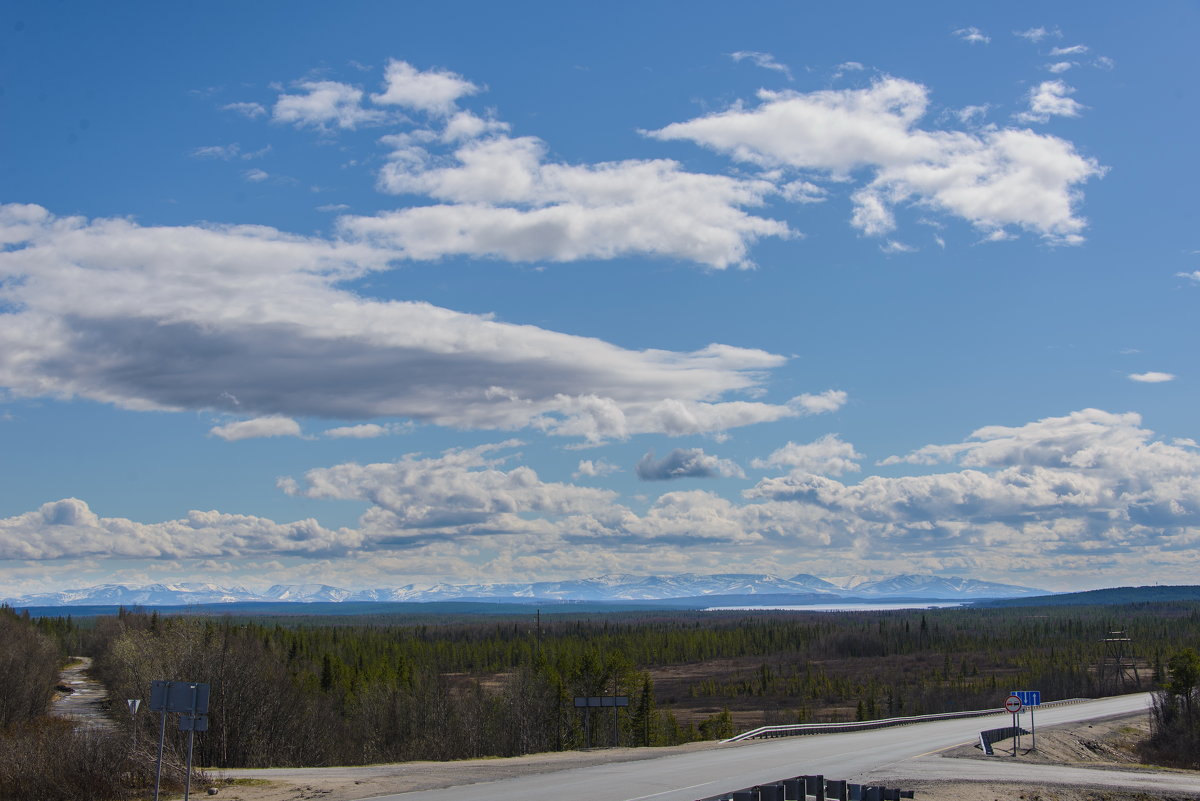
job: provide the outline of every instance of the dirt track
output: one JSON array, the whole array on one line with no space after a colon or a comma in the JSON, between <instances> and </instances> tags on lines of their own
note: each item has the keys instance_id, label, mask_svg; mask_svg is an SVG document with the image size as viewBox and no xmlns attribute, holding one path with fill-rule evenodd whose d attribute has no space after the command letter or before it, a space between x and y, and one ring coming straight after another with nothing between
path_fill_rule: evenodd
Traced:
<instances>
[{"instance_id":1,"label":"dirt track","mask_svg":"<svg viewBox=\"0 0 1200 801\"><path fill-rule=\"evenodd\" d=\"M89 728L108 729L116 728L107 715L106 692L103 685L91 678L88 672L92 663L92 658L77 656L60 672L59 685L51 705L51 714L57 717L67 718L75 721L77 725Z\"/></svg>"}]
</instances>

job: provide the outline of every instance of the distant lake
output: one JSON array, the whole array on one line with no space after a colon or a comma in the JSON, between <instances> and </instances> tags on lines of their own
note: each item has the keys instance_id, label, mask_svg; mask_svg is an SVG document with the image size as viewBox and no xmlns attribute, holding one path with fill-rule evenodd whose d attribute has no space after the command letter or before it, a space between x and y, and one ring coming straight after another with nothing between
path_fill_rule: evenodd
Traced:
<instances>
[{"instance_id":1,"label":"distant lake","mask_svg":"<svg viewBox=\"0 0 1200 801\"><path fill-rule=\"evenodd\" d=\"M948 608L964 606L966 602L943 601L933 602L887 603L869 604L825 604L803 605L757 605L709 607L702 611L806 611L829 612L854 611L890 611L912 609Z\"/></svg>"}]
</instances>

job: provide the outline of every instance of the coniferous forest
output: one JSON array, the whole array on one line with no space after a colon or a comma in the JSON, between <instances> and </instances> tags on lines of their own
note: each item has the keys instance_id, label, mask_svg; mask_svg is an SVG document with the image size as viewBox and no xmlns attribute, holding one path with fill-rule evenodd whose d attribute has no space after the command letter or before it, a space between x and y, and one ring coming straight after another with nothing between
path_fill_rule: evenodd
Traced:
<instances>
[{"instance_id":1,"label":"coniferous forest","mask_svg":"<svg viewBox=\"0 0 1200 801\"><path fill-rule=\"evenodd\" d=\"M157 741L158 716L147 711L135 717L124 714L124 698L147 698L152 680L204 681L211 685L209 730L196 737L196 764L217 767L297 766L502 756L603 745L654 746L721 737L765 724L878 718L1000 706L1010 689L1039 689L1044 700L1160 689L1169 724L1197 724L1187 650L1200 643L1200 603L1179 602L1086 607L1030 607L827 613L692 612L456 618L322 617L219 618L123 611L114 616L75 621L68 618L22 619L8 610L1 619L16 635L5 637L11 686L30 688L6 700L3 712L9 730L43 711L53 671L46 667L72 653L93 656L93 674L107 686L123 743L135 724L142 743ZM575 696L626 695L628 708L593 710L589 718L573 705ZM1125 670L1116 669L1106 640L1114 630L1124 632ZM172 723L169 741L175 749L182 742Z\"/></svg>"}]
</instances>

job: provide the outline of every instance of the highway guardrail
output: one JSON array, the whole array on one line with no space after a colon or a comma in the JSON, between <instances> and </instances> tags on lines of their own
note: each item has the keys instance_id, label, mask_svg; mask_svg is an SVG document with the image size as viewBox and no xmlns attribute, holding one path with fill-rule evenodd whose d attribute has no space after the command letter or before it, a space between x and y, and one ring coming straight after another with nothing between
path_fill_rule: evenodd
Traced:
<instances>
[{"instance_id":1,"label":"highway guardrail","mask_svg":"<svg viewBox=\"0 0 1200 801\"><path fill-rule=\"evenodd\" d=\"M789 724L760 727L737 735L721 742L728 743L754 739L858 731L904 725L922 722L975 717L997 714L1010 714L1003 708L975 710L873 720L835 723ZM1042 703L1039 708L1065 705L1083 702L1090 699L1076 698Z\"/></svg>"}]
</instances>

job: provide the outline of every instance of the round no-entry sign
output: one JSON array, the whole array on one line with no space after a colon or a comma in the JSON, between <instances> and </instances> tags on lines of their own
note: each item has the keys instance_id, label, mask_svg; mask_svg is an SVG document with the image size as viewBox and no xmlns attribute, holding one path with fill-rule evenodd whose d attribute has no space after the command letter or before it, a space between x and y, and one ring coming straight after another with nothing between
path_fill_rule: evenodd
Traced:
<instances>
[{"instance_id":1,"label":"round no-entry sign","mask_svg":"<svg viewBox=\"0 0 1200 801\"><path fill-rule=\"evenodd\" d=\"M1021 711L1023 705L1021 699L1015 695L1011 695L1005 700L1004 707L1009 713L1016 714Z\"/></svg>"}]
</instances>

